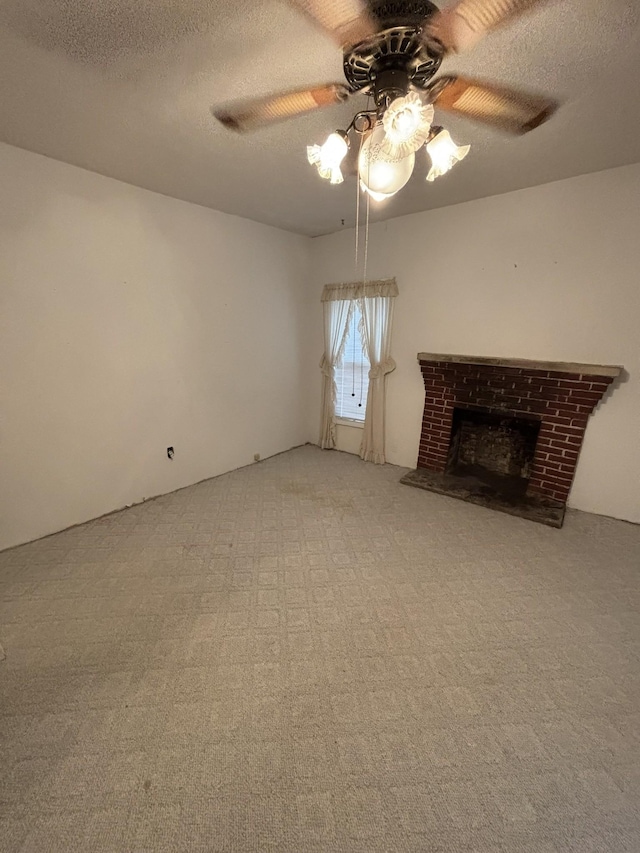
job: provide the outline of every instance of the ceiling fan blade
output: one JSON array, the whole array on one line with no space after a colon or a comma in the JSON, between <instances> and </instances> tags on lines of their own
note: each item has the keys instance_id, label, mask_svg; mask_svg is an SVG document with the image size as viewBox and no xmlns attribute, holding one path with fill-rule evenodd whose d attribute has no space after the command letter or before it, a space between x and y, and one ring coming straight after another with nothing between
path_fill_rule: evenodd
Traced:
<instances>
[{"instance_id":1,"label":"ceiling fan blade","mask_svg":"<svg viewBox=\"0 0 640 853\"><path fill-rule=\"evenodd\" d=\"M367 4L364 0L289 0L289 2L308 16L336 41L340 47L344 48L352 46L373 36L377 30L376 26L369 12Z\"/></svg>"},{"instance_id":2,"label":"ceiling fan blade","mask_svg":"<svg viewBox=\"0 0 640 853\"><path fill-rule=\"evenodd\" d=\"M246 132L271 123L295 117L319 108L343 102L349 97L350 91L347 86L338 83L291 91L285 93L248 100L212 109L213 114L226 128L239 132Z\"/></svg>"},{"instance_id":3,"label":"ceiling fan blade","mask_svg":"<svg viewBox=\"0 0 640 853\"><path fill-rule=\"evenodd\" d=\"M459 53L471 48L493 29L509 22L524 13L548 2L548 0L458 0L457 3L437 13L428 21L427 32L441 42L447 51Z\"/></svg>"},{"instance_id":4,"label":"ceiling fan blade","mask_svg":"<svg viewBox=\"0 0 640 853\"><path fill-rule=\"evenodd\" d=\"M514 134L523 134L537 127L549 118L559 106L558 102L548 98L460 76L439 77L428 89L434 106Z\"/></svg>"}]
</instances>

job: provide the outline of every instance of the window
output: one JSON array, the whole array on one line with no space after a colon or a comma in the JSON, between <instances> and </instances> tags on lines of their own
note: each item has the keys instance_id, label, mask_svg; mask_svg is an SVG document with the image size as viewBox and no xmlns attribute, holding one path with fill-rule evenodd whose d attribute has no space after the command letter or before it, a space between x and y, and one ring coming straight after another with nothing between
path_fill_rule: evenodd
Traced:
<instances>
[{"instance_id":1,"label":"window","mask_svg":"<svg viewBox=\"0 0 640 853\"><path fill-rule=\"evenodd\" d=\"M364 421L366 408L369 380L370 363L364 352L363 342L360 330L361 314L358 303L354 301L342 358L335 370L335 377L337 392L335 415L339 418L358 421Z\"/></svg>"}]
</instances>

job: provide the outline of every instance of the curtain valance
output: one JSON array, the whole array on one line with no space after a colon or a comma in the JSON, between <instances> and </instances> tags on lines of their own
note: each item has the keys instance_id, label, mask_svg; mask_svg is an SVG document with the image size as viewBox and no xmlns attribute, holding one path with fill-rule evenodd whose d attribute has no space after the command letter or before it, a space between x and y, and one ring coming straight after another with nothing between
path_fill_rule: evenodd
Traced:
<instances>
[{"instance_id":1,"label":"curtain valance","mask_svg":"<svg viewBox=\"0 0 640 853\"><path fill-rule=\"evenodd\" d=\"M394 297L398 295L398 289L395 278L390 279L362 282L358 282L339 284L329 284L324 286L321 301L326 302L378 297Z\"/></svg>"}]
</instances>

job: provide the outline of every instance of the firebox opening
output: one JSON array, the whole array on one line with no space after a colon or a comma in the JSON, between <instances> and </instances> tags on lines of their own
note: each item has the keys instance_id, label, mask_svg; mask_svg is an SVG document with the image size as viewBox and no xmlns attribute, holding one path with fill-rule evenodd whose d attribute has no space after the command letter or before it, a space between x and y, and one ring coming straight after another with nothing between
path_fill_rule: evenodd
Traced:
<instances>
[{"instance_id":1,"label":"firebox opening","mask_svg":"<svg viewBox=\"0 0 640 853\"><path fill-rule=\"evenodd\" d=\"M523 497L526 492L533 465L536 444L540 427L540 421L496 413L454 408L450 447L446 472L457 477L472 478L502 498L515 499Z\"/></svg>"}]
</instances>

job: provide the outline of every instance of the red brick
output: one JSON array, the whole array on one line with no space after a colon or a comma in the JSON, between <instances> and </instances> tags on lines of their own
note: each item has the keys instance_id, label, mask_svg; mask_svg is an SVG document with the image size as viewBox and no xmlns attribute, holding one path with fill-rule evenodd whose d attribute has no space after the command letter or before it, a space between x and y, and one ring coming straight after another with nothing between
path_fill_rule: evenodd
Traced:
<instances>
[{"instance_id":1,"label":"red brick","mask_svg":"<svg viewBox=\"0 0 640 853\"><path fill-rule=\"evenodd\" d=\"M579 427L566 426L559 424L554 426L554 432L558 433L562 435L571 436L582 436L585 430Z\"/></svg>"},{"instance_id":2,"label":"red brick","mask_svg":"<svg viewBox=\"0 0 640 853\"><path fill-rule=\"evenodd\" d=\"M550 423L557 425L571 426L571 420L569 417L556 415L549 415L545 420Z\"/></svg>"},{"instance_id":3,"label":"red brick","mask_svg":"<svg viewBox=\"0 0 640 853\"><path fill-rule=\"evenodd\" d=\"M562 372L554 371L547 371L546 373L549 378L553 378L563 380L574 380L579 381L581 378L580 374Z\"/></svg>"},{"instance_id":4,"label":"red brick","mask_svg":"<svg viewBox=\"0 0 640 853\"><path fill-rule=\"evenodd\" d=\"M581 446L583 439L583 435L582 435L578 437L574 436L566 436L565 441L569 444Z\"/></svg>"},{"instance_id":5,"label":"red brick","mask_svg":"<svg viewBox=\"0 0 640 853\"><path fill-rule=\"evenodd\" d=\"M439 439L449 441L451 431L446 429L431 429L430 434Z\"/></svg>"},{"instance_id":6,"label":"red brick","mask_svg":"<svg viewBox=\"0 0 640 853\"><path fill-rule=\"evenodd\" d=\"M509 377L497 376L488 378L487 385L491 388L509 388L512 386L512 382Z\"/></svg>"},{"instance_id":7,"label":"red brick","mask_svg":"<svg viewBox=\"0 0 640 853\"><path fill-rule=\"evenodd\" d=\"M590 404L594 407L601 399L602 395L594 392L578 392L570 395L570 402L574 402L580 405L586 405Z\"/></svg>"},{"instance_id":8,"label":"red brick","mask_svg":"<svg viewBox=\"0 0 640 853\"><path fill-rule=\"evenodd\" d=\"M572 392L585 391L590 391L590 382L586 382L578 380L560 380L558 383L559 387L568 390Z\"/></svg>"},{"instance_id":9,"label":"red brick","mask_svg":"<svg viewBox=\"0 0 640 853\"><path fill-rule=\"evenodd\" d=\"M576 449L566 447L562 449L562 454L564 458L569 459L574 459L576 462L579 457L579 451Z\"/></svg>"},{"instance_id":10,"label":"red brick","mask_svg":"<svg viewBox=\"0 0 640 853\"><path fill-rule=\"evenodd\" d=\"M555 443L549 441L543 440L539 438L536 447L536 454L546 453L550 452L554 452L556 447Z\"/></svg>"},{"instance_id":11,"label":"red brick","mask_svg":"<svg viewBox=\"0 0 640 853\"><path fill-rule=\"evenodd\" d=\"M446 454L438 450L432 449L428 449L423 452L422 455L425 459L442 460L442 461L446 460Z\"/></svg>"},{"instance_id":12,"label":"red brick","mask_svg":"<svg viewBox=\"0 0 640 853\"><path fill-rule=\"evenodd\" d=\"M562 464L558 466L559 470L562 474L569 475L573 481L575 473L576 468L575 464Z\"/></svg>"},{"instance_id":13,"label":"red brick","mask_svg":"<svg viewBox=\"0 0 640 853\"><path fill-rule=\"evenodd\" d=\"M555 437L555 440L552 445L552 450L555 452L559 452L564 451L568 446L572 449L578 449L582 442L584 436L562 435L558 433Z\"/></svg>"},{"instance_id":14,"label":"red brick","mask_svg":"<svg viewBox=\"0 0 640 853\"><path fill-rule=\"evenodd\" d=\"M589 405L575 404L570 403L549 402L547 405L548 412L557 414L567 412L571 414L590 414L594 406Z\"/></svg>"},{"instance_id":15,"label":"red brick","mask_svg":"<svg viewBox=\"0 0 640 853\"><path fill-rule=\"evenodd\" d=\"M577 454L575 454L576 458L575 460L569 458L563 455L556 453L548 453L547 456L547 461L554 464L562 467L566 467L570 468L575 469L575 463L577 460Z\"/></svg>"},{"instance_id":16,"label":"red brick","mask_svg":"<svg viewBox=\"0 0 640 853\"><path fill-rule=\"evenodd\" d=\"M543 473L543 483L551 483L553 488L559 488L570 487L573 477L551 471L548 471Z\"/></svg>"},{"instance_id":17,"label":"red brick","mask_svg":"<svg viewBox=\"0 0 640 853\"><path fill-rule=\"evenodd\" d=\"M560 392L561 380L557 379L544 378L537 380L537 384L541 387L543 391L551 391Z\"/></svg>"},{"instance_id":18,"label":"red brick","mask_svg":"<svg viewBox=\"0 0 640 853\"><path fill-rule=\"evenodd\" d=\"M439 451L434 448L433 443L429 441L430 442L421 442L419 449L420 454L428 454L439 453Z\"/></svg>"},{"instance_id":19,"label":"red brick","mask_svg":"<svg viewBox=\"0 0 640 853\"><path fill-rule=\"evenodd\" d=\"M613 377L606 377L595 374L595 375L588 374L584 374L579 378L586 382L596 383L610 385L613 381Z\"/></svg>"},{"instance_id":20,"label":"red brick","mask_svg":"<svg viewBox=\"0 0 640 853\"><path fill-rule=\"evenodd\" d=\"M428 453L446 458L447 454L448 446L445 446L444 449L438 445L441 443L431 443L431 447Z\"/></svg>"},{"instance_id":21,"label":"red brick","mask_svg":"<svg viewBox=\"0 0 640 853\"><path fill-rule=\"evenodd\" d=\"M576 465L569 463L560 463L549 458L544 464L550 473L557 472L558 477L565 478L567 477L572 478L575 472Z\"/></svg>"},{"instance_id":22,"label":"red brick","mask_svg":"<svg viewBox=\"0 0 640 853\"><path fill-rule=\"evenodd\" d=\"M564 499L568 494L570 490L570 486L564 486L560 484L556 484L545 480L542 484L542 489L551 493L555 497L559 495L562 496L557 499Z\"/></svg>"},{"instance_id":23,"label":"red brick","mask_svg":"<svg viewBox=\"0 0 640 853\"><path fill-rule=\"evenodd\" d=\"M570 481L571 477L566 471L561 471L559 466L552 462L547 461L543 463L543 479L555 478L561 481Z\"/></svg>"}]
</instances>

